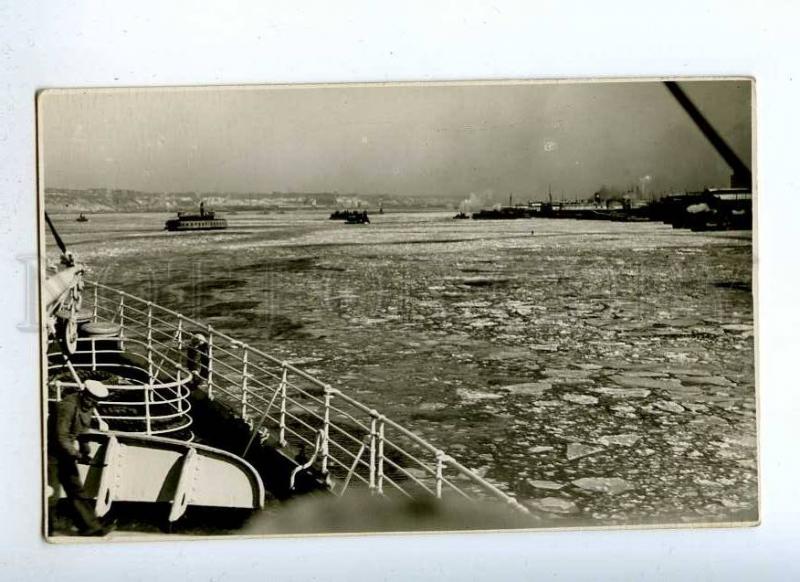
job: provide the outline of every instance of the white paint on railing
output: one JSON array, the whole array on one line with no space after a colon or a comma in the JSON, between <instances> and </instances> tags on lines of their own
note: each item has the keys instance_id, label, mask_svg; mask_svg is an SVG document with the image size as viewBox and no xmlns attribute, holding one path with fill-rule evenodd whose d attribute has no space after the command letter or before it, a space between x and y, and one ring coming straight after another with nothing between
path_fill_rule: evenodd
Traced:
<instances>
[{"instance_id":1,"label":"white paint on railing","mask_svg":"<svg viewBox=\"0 0 800 582\"><path fill-rule=\"evenodd\" d=\"M248 390L247 386L248 376L248 348L247 344L241 344L242 350L242 354L241 358L242 362L241 375L241 415L244 420L248 419L247 410L247 400Z\"/></svg>"},{"instance_id":2,"label":"white paint on railing","mask_svg":"<svg viewBox=\"0 0 800 582\"><path fill-rule=\"evenodd\" d=\"M443 473L445 454L443 451L438 451L436 454L436 467L435 471L436 487L436 497L440 499L442 495L442 487Z\"/></svg>"},{"instance_id":3,"label":"white paint on railing","mask_svg":"<svg viewBox=\"0 0 800 582\"><path fill-rule=\"evenodd\" d=\"M144 389L145 411L146 433L148 435L152 435L151 414L150 405L151 397L150 393L152 389L152 378L150 382Z\"/></svg>"},{"instance_id":4,"label":"white paint on railing","mask_svg":"<svg viewBox=\"0 0 800 582\"><path fill-rule=\"evenodd\" d=\"M328 472L328 466L329 444L328 445L330 422L330 406L332 395L332 391L329 385L324 387L324 409L323 418L322 441L321 471L323 475L327 476Z\"/></svg>"},{"instance_id":5,"label":"white paint on railing","mask_svg":"<svg viewBox=\"0 0 800 582\"><path fill-rule=\"evenodd\" d=\"M209 400L213 401L214 397L213 390L214 386L213 365L214 361L213 354L213 336L215 332L210 324L207 327L208 338L207 343L207 358L208 362L207 369L207 393ZM202 367L202 357L201 359L201 369Z\"/></svg>"},{"instance_id":6,"label":"white paint on railing","mask_svg":"<svg viewBox=\"0 0 800 582\"><path fill-rule=\"evenodd\" d=\"M98 289L97 285L94 285L93 290L93 299L92 318L92 322L96 322L98 318Z\"/></svg>"},{"instance_id":7,"label":"white paint on railing","mask_svg":"<svg viewBox=\"0 0 800 582\"><path fill-rule=\"evenodd\" d=\"M376 459L377 419L378 413L374 409L371 413L369 440L370 457L369 462L369 487L370 491L374 491L376 487Z\"/></svg>"},{"instance_id":8,"label":"white paint on railing","mask_svg":"<svg viewBox=\"0 0 800 582\"><path fill-rule=\"evenodd\" d=\"M178 368L177 373L177 383L178 385L177 392L179 396L181 391L182 372L181 368ZM178 398L178 411L183 413L183 398Z\"/></svg>"},{"instance_id":9,"label":"white paint on railing","mask_svg":"<svg viewBox=\"0 0 800 582\"><path fill-rule=\"evenodd\" d=\"M152 384L154 380L153 377L153 357L152 350L153 352L152 340L153 342L152 333L152 304L149 300L147 303L147 331L146 342L148 371L149 383Z\"/></svg>"},{"instance_id":10,"label":"white paint on railing","mask_svg":"<svg viewBox=\"0 0 800 582\"><path fill-rule=\"evenodd\" d=\"M384 442L385 418L381 413L378 417L379 424L378 429L377 471L377 490L379 494L383 494L384 463Z\"/></svg>"},{"instance_id":11,"label":"white paint on railing","mask_svg":"<svg viewBox=\"0 0 800 582\"><path fill-rule=\"evenodd\" d=\"M281 401L280 408L279 432L278 441L281 447L285 447L287 445L286 436L286 421L287 381L287 375L288 371L286 362L282 362L282 371L280 384L279 388Z\"/></svg>"},{"instance_id":12,"label":"white paint on railing","mask_svg":"<svg viewBox=\"0 0 800 582\"><path fill-rule=\"evenodd\" d=\"M124 351L125 325L126 327L125 316L125 304L123 291L119 293L119 306L120 330L119 341L120 346Z\"/></svg>"},{"instance_id":13,"label":"white paint on railing","mask_svg":"<svg viewBox=\"0 0 800 582\"><path fill-rule=\"evenodd\" d=\"M182 316L178 316L178 322L176 334L176 339L178 352L182 358L183 352L183 320Z\"/></svg>"}]
</instances>

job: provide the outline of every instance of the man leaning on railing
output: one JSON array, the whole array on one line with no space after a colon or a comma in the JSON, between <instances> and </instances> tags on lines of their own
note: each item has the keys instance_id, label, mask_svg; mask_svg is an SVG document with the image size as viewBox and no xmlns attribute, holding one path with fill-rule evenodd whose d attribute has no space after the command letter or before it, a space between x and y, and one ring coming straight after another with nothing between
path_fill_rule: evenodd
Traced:
<instances>
[{"instance_id":1,"label":"man leaning on railing","mask_svg":"<svg viewBox=\"0 0 800 582\"><path fill-rule=\"evenodd\" d=\"M187 349L187 369L194 375L189 386L194 389L201 387L207 382L209 374L209 356L208 343L204 335L200 333L197 333L192 336Z\"/></svg>"}]
</instances>

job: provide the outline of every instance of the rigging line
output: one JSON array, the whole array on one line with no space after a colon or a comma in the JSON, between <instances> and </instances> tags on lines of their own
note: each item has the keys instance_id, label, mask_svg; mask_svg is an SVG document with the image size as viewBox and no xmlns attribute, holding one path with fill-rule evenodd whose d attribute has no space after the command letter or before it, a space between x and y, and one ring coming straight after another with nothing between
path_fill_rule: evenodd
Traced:
<instances>
[{"instance_id":1,"label":"rigging line","mask_svg":"<svg viewBox=\"0 0 800 582\"><path fill-rule=\"evenodd\" d=\"M45 212L44 215L46 222L50 229L52 233L57 245L63 254L67 254L67 249L65 244L58 233L47 212Z\"/></svg>"},{"instance_id":2,"label":"rigging line","mask_svg":"<svg viewBox=\"0 0 800 582\"><path fill-rule=\"evenodd\" d=\"M242 454L242 458L246 455L254 440L256 436L261 429L272 406L278 394L282 390L280 385L276 389L271 400L260 418L259 423L252 431L251 436Z\"/></svg>"}]
</instances>

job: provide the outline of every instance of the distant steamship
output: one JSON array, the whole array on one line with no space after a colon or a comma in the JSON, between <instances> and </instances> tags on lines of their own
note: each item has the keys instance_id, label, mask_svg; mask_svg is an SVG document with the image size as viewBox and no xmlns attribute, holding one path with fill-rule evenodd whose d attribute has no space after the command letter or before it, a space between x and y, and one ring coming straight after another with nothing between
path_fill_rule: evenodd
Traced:
<instances>
[{"instance_id":1,"label":"distant steamship","mask_svg":"<svg viewBox=\"0 0 800 582\"><path fill-rule=\"evenodd\" d=\"M203 202L200 202L200 214L190 214L178 211L176 218L168 219L165 224L165 230L172 231L207 230L217 230L226 229L228 225L226 218L217 217L215 211L206 211Z\"/></svg>"}]
</instances>

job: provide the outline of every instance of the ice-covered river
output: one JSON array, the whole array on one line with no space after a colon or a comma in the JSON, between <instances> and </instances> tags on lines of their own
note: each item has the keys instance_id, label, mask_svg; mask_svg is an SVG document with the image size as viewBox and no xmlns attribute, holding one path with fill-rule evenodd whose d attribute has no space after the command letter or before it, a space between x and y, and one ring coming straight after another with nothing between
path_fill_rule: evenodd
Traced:
<instances>
[{"instance_id":1,"label":"ice-covered river","mask_svg":"<svg viewBox=\"0 0 800 582\"><path fill-rule=\"evenodd\" d=\"M753 350L752 247L749 233L693 233L654 223L616 223L542 219L509 221L452 220L450 212L406 212L372 215L371 225L346 225L328 220L326 211L228 214L230 229L221 232L169 233L162 230L166 214L91 214L89 223L76 223L72 214L54 217L64 239L91 269L91 277L211 323L216 328L299 365L414 430L538 510L554 525L659 522L679 523L754 519L757 499L756 428Z\"/></svg>"}]
</instances>

